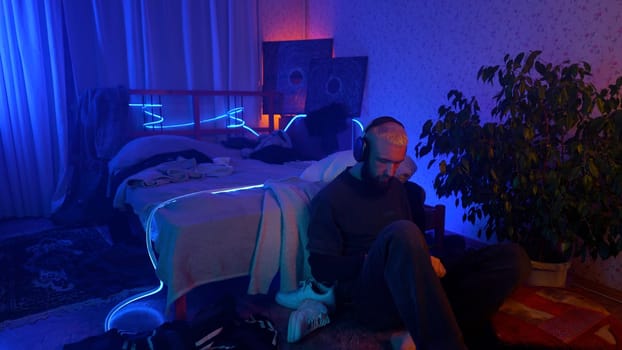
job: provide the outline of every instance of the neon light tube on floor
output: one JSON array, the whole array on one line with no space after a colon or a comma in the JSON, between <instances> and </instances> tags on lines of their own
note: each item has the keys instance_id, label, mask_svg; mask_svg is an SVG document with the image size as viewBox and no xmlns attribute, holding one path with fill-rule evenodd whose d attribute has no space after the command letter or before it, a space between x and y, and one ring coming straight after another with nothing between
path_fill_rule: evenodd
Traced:
<instances>
[{"instance_id":1,"label":"neon light tube on floor","mask_svg":"<svg viewBox=\"0 0 622 350\"><path fill-rule=\"evenodd\" d=\"M263 183L262 184L254 185L235 187L227 189L215 190L204 190L182 195L166 200L162 202L152 209L147 219L147 223L145 228L146 234L146 243L149 259L155 272L157 268L157 258L153 248L151 233L152 231L151 226L156 212L160 209L171 203L173 203L181 199L207 193L213 194L228 193L263 187ZM105 333L111 329L112 323L117 313L130 304L141 299L154 295L163 289L164 285L163 281L159 279L159 285L154 288L130 297L122 301L110 310L105 319L104 326Z\"/></svg>"}]
</instances>

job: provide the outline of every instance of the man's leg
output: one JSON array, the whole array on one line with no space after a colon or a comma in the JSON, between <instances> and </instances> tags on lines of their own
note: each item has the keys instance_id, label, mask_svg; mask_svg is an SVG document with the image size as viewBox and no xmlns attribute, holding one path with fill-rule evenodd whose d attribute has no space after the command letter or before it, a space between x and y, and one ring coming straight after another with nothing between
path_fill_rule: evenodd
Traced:
<instances>
[{"instance_id":1,"label":"man's leg","mask_svg":"<svg viewBox=\"0 0 622 350\"><path fill-rule=\"evenodd\" d=\"M526 279L530 271L529 259L523 249L518 244L496 244L474 251L467 252L464 256L456 259L449 257L444 261L448 273L441 281L450 302L456 318L462 330L466 342L469 347L476 347L488 346L495 341L495 335L492 328L491 319L507 297Z\"/></svg>"},{"instance_id":2,"label":"man's leg","mask_svg":"<svg viewBox=\"0 0 622 350\"><path fill-rule=\"evenodd\" d=\"M394 328L404 325L411 335L418 349L465 349L462 336L440 282L431 265L430 258L425 240L419 229L414 223L405 220L396 222L386 227L379 235L369 251L353 295L354 306L361 321L375 328L381 329Z\"/></svg>"}]
</instances>

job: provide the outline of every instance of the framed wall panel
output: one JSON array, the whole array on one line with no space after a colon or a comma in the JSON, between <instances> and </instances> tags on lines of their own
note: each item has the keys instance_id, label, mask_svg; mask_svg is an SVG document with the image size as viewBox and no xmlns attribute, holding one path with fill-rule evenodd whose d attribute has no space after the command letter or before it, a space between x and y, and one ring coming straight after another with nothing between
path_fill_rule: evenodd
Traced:
<instances>
[{"instance_id":1,"label":"framed wall panel","mask_svg":"<svg viewBox=\"0 0 622 350\"><path fill-rule=\"evenodd\" d=\"M264 113L293 114L304 113L309 77L310 62L314 59L329 59L332 55L333 39L314 39L312 40L277 41L269 41L263 42L263 91L277 91L280 95L271 107L268 103L264 103Z\"/></svg>"}]
</instances>

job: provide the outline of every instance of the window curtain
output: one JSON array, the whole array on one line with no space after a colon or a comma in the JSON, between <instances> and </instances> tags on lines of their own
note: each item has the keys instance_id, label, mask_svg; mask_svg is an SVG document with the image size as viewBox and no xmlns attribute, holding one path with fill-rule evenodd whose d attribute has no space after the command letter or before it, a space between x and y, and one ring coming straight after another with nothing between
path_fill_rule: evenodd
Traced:
<instances>
[{"instance_id":1,"label":"window curtain","mask_svg":"<svg viewBox=\"0 0 622 350\"><path fill-rule=\"evenodd\" d=\"M53 194L67 161L65 128L67 109L67 101L65 75L65 59L62 24L62 9L52 1L35 1L7 0L0 2L0 193L0 218L35 216L48 216L51 212Z\"/></svg>"},{"instance_id":2,"label":"window curtain","mask_svg":"<svg viewBox=\"0 0 622 350\"><path fill-rule=\"evenodd\" d=\"M186 0L145 0L141 1L101 0L64 0L68 38L76 87L79 92L92 88L122 85L136 89L207 89L230 90L257 90L259 86L259 70L260 44L257 33L256 0L214 0L208 1Z\"/></svg>"},{"instance_id":3,"label":"window curtain","mask_svg":"<svg viewBox=\"0 0 622 350\"><path fill-rule=\"evenodd\" d=\"M257 0L218 0L206 1L184 0L92 0L34 1L6 0L0 6L0 42L2 83L0 87L0 190L7 195L0 196L0 217L49 216L62 201L70 182L67 176L67 113L77 113L76 101L86 90L122 86L137 89L190 89L259 90L260 42L257 31Z\"/></svg>"}]
</instances>

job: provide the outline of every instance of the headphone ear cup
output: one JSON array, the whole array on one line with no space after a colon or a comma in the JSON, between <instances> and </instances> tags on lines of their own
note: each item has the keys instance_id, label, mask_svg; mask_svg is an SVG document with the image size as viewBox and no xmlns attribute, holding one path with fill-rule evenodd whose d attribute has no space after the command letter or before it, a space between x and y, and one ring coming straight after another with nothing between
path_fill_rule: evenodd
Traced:
<instances>
[{"instance_id":1,"label":"headphone ear cup","mask_svg":"<svg viewBox=\"0 0 622 350\"><path fill-rule=\"evenodd\" d=\"M361 162L365 160L366 159L367 153L366 141L364 137L357 137L355 140L353 148L353 154L354 158L357 162Z\"/></svg>"}]
</instances>

